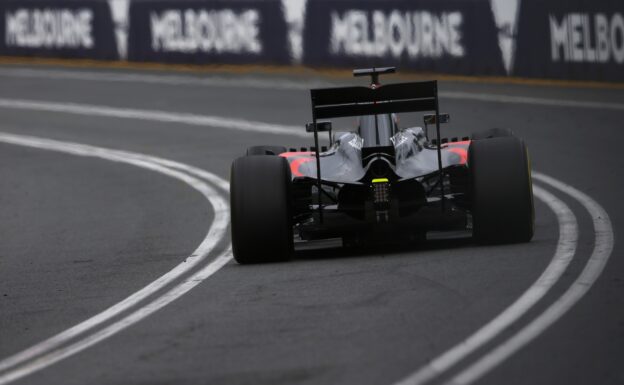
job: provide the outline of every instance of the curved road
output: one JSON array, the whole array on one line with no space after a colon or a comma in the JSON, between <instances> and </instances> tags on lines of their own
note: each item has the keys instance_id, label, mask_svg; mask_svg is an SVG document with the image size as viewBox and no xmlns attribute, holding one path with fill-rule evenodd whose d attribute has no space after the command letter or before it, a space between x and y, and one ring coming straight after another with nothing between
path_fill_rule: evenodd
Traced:
<instances>
[{"instance_id":1,"label":"curved road","mask_svg":"<svg viewBox=\"0 0 624 385\"><path fill-rule=\"evenodd\" d=\"M192 261L209 228L223 218L195 185L206 183L223 199L231 161L249 145L271 143L297 147L309 145L302 126L310 117L307 87L354 82L346 79L285 75L275 78L260 74L183 74L30 68L5 66L0 69L0 383L129 384L265 384L393 384L406 378L413 383L554 384L624 384L624 262L618 236L624 223L621 143L623 139L624 97L623 90L445 82L440 85L442 110L453 115L447 136L463 136L484 127L509 126L528 143L534 169L583 192L605 209L615 235L615 246L609 254L607 236L596 229L585 203L541 178L535 182L557 201L536 200L536 236L530 244L482 247L463 240L433 241L416 249L382 248L355 253L329 247L302 251L293 262L255 266L210 264L229 259L226 236L194 266ZM573 257L545 293L501 331L452 365L421 381L410 377L498 316L532 286L563 248L574 244ZM184 274L72 340L9 366L8 359L109 308L184 263L191 256ZM549 311L573 287L590 287L590 291L549 327L545 328L507 359L496 363L473 379L468 376L489 353L510 346L508 342ZM596 250L609 260L596 281L574 285ZM104 158L68 153L75 143L93 146L84 151L124 150ZM70 345L101 331L102 339L64 355ZM9 143L25 136L56 140L34 148L31 142ZM141 317L127 322L133 311L146 311ZM159 159L138 158L142 153ZM182 164L162 163L165 158Z\"/></svg>"}]
</instances>

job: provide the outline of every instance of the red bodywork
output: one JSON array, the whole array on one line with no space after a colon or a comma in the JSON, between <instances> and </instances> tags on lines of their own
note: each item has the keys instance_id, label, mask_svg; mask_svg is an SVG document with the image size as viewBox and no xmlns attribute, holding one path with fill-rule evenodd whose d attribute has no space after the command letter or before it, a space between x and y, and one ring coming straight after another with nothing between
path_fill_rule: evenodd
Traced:
<instances>
[{"instance_id":1,"label":"red bodywork","mask_svg":"<svg viewBox=\"0 0 624 385\"><path fill-rule=\"evenodd\" d=\"M292 175L296 177L300 177L305 175L300 170L300 168L303 164L314 161L314 152L308 151L304 151L302 152L286 152L278 155L287 159L290 165ZM470 144L470 139L465 141L452 142L445 144L444 143L441 151L456 154L459 158L456 164L467 165L468 152L468 148Z\"/></svg>"}]
</instances>

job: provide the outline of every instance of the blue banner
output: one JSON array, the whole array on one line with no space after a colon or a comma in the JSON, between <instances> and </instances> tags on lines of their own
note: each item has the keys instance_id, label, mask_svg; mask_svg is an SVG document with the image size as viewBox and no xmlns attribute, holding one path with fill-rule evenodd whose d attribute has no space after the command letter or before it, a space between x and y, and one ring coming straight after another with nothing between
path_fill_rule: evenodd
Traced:
<instances>
[{"instance_id":1,"label":"blue banner","mask_svg":"<svg viewBox=\"0 0 624 385\"><path fill-rule=\"evenodd\" d=\"M114 29L109 6L106 2L69 0L51 1L28 1L4 0L0 3L0 55L23 56L82 58L115 60L119 58L117 47L114 34Z\"/></svg>"},{"instance_id":2,"label":"blue banner","mask_svg":"<svg viewBox=\"0 0 624 385\"><path fill-rule=\"evenodd\" d=\"M290 57L287 45L287 30L281 7L281 2L268 0L258 1L249 0L233 1L214 0L198 1L166 1L156 0L132 2L130 7L129 60L186 63L241 64L245 63L264 64L290 64Z\"/></svg>"},{"instance_id":3,"label":"blue banner","mask_svg":"<svg viewBox=\"0 0 624 385\"><path fill-rule=\"evenodd\" d=\"M324 67L328 66L357 67L392 65L406 69L444 73L491 75L501 75L505 73L497 37L497 27L488 1L469 1L447 0L430 1L374 0L340 0L336 1L310 0L306 11L304 39L304 61L306 65Z\"/></svg>"},{"instance_id":4,"label":"blue banner","mask_svg":"<svg viewBox=\"0 0 624 385\"><path fill-rule=\"evenodd\" d=\"M564 79L624 81L624 2L620 0L587 1L583 0L563 0L555 1L523 0L520 9L516 41L516 48L513 74L517 76Z\"/></svg>"}]
</instances>

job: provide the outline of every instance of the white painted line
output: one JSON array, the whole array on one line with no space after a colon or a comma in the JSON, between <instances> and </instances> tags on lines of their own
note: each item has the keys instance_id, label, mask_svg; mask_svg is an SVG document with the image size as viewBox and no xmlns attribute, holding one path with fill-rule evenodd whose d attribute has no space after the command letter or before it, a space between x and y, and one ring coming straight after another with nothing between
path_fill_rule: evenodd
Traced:
<instances>
[{"instance_id":1,"label":"white painted line","mask_svg":"<svg viewBox=\"0 0 624 385\"><path fill-rule=\"evenodd\" d=\"M206 236L197 249L180 264L142 289L104 311L73 327L23 351L0 361L0 384L5 384L55 362L49 356L58 357L59 348L73 339L93 329L123 312L132 308L158 291L163 289L204 261L208 255L226 236L229 223L229 206L226 200L212 187L199 179L163 165L172 164L175 168L193 172L193 174L205 176L212 181L216 181L221 189L229 184L215 175L194 167L156 157L124 151L118 151L98 147L39 138L0 133L0 142L66 153L81 156L102 158L110 161L121 162L144 168L181 180L201 193L213 207L214 219ZM136 322L177 298L198 283L196 274L182 284L187 290L173 289L168 293L136 311L129 316L105 329L111 335ZM232 258L227 250L202 269L205 278L215 272ZM92 339L82 340L74 345L84 346L80 350L84 349L87 340L92 341Z\"/></svg>"},{"instance_id":2,"label":"white painted line","mask_svg":"<svg viewBox=\"0 0 624 385\"><path fill-rule=\"evenodd\" d=\"M166 113L155 111L130 109L74 104L41 102L33 101L0 99L0 107L21 109L59 112L120 118L141 119L155 121L173 122L198 125L207 125L248 131L301 136L305 135L298 127L278 125L217 117L188 114ZM516 309L502 318L501 324L494 322L495 326L490 326L492 330L485 333L475 342L489 338L493 330L495 336L505 322L512 322L520 316L519 311L528 308L532 301L541 298L539 292L546 287L551 287L561 274L560 270L554 267L547 275L548 267L540 279L544 278L541 283L543 286L540 290L537 286L531 295L523 296L511 306L516 305ZM562 242L560 237L557 252L564 247L571 248L566 252L574 254L572 242L576 245L576 240L572 241L571 237L567 238L569 242ZM160 160L155 163L162 167L166 165L176 169L183 170L188 166L178 166L173 162L165 160ZM155 158L143 155L135 155L131 159L138 162L149 162ZM563 223L559 231L567 228L566 234L570 235L569 230L577 226ZM557 263L560 266L567 265L565 258L560 258ZM206 171L194 170L192 174L200 176ZM447 362L456 362L454 356L449 357ZM74 352L82 349L79 345L74 347ZM544 174L534 173L534 176L538 175L544 179ZM549 197L542 195L548 204ZM540 197L539 187L535 196ZM225 186L228 182L222 182L221 187ZM555 211L559 218L563 211L558 213ZM437 368L433 368L432 373L436 373ZM613 235L611 230L611 249ZM47 359L53 361L53 355ZM545 178L543 183L550 183ZM467 350L474 350L469 345ZM467 348L461 348L458 352L462 351ZM442 360L443 366L447 364Z\"/></svg>"},{"instance_id":3,"label":"white painted line","mask_svg":"<svg viewBox=\"0 0 624 385\"><path fill-rule=\"evenodd\" d=\"M34 359L15 369L0 375L0 385L4 385L42 369L84 350L110 337L124 329L140 321L169 304L186 293L219 270L232 259L231 248L221 253L216 259L172 289L166 293L120 320L104 328L86 336L74 343L46 351L44 355L39 355Z\"/></svg>"},{"instance_id":4,"label":"white painted line","mask_svg":"<svg viewBox=\"0 0 624 385\"><path fill-rule=\"evenodd\" d=\"M183 124L206 127L214 127L251 132L258 132L267 134L290 135L309 139L310 135L300 126L277 124L215 116L186 113L167 112L155 110L135 109L96 105L69 103L62 103L30 100L8 99L0 98L0 108L65 113L88 116L94 116L115 118L134 119L148 121Z\"/></svg>"},{"instance_id":5,"label":"white painted line","mask_svg":"<svg viewBox=\"0 0 624 385\"><path fill-rule=\"evenodd\" d=\"M534 178L573 197L581 203L590 214L592 219L595 233L595 242L593 251L584 269L568 290L540 315L510 338L485 355L480 359L446 383L452 385L465 385L473 383L537 337L559 319L579 301L590 289L593 284L599 277L608 261L614 246L614 234L610 219L606 211L594 200L584 193L573 187L541 173L533 173Z\"/></svg>"},{"instance_id":6,"label":"white painted line","mask_svg":"<svg viewBox=\"0 0 624 385\"><path fill-rule=\"evenodd\" d=\"M0 108L66 113L79 115L131 119L171 123L178 123L199 126L209 126L237 130L286 135L291 135L309 138L310 134L306 133L304 127L265 123L240 119L185 113L166 112L155 110L134 109L82 104L38 101L0 98Z\"/></svg>"},{"instance_id":7,"label":"white painted line","mask_svg":"<svg viewBox=\"0 0 624 385\"><path fill-rule=\"evenodd\" d=\"M557 107L578 108L601 109L609 110L624 111L624 103L603 102L576 100L555 99L521 96L498 94L477 93L463 92L452 92L446 91L438 93L441 98L467 100L488 102L514 104L520 104Z\"/></svg>"},{"instance_id":8,"label":"white painted line","mask_svg":"<svg viewBox=\"0 0 624 385\"><path fill-rule=\"evenodd\" d=\"M221 189L224 193L229 194L229 182L214 174L199 168L195 167L179 162L163 158L162 158L120 150L115 150L116 152L125 156L156 163L166 167L179 170L199 177L207 181Z\"/></svg>"},{"instance_id":9,"label":"white painted line","mask_svg":"<svg viewBox=\"0 0 624 385\"><path fill-rule=\"evenodd\" d=\"M533 189L535 197L546 203L551 210L556 214L559 226L559 239L555 253L549 264L538 279L511 305L472 335L433 360L422 368L400 381L395 385L420 385L428 382L449 369L463 359L490 341L511 325L535 305L554 285L562 275L573 258L576 251L578 239L578 224L576 218L569 207L562 201L547 191L534 185Z\"/></svg>"},{"instance_id":10,"label":"white painted line","mask_svg":"<svg viewBox=\"0 0 624 385\"><path fill-rule=\"evenodd\" d=\"M102 82L126 82L165 85L182 86L227 87L268 89L277 90L308 90L312 88L318 88L335 86L334 83L312 80L306 80L296 81L283 78L272 78L244 75L232 75L231 77L211 75L200 76L196 75L176 75L127 72L97 71L99 72L79 70L68 71L64 70L47 70L16 68L0 68L0 76L15 78L20 78L91 81Z\"/></svg>"},{"instance_id":11,"label":"white painted line","mask_svg":"<svg viewBox=\"0 0 624 385\"><path fill-rule=\"evenodd\" d=\"M253 88L277 90L307 90L314 88L335 87L341 85L335 82L311 80L292 80L285 78L268 78L256 76L243 76L237 75L229 77L210 75L206 76L154 74L130 72L95 71L75 70L55 70L12 68L0 68L0 76L7 77L42 79L91 81L106 82L128 82L163 85L188 86ZM601 102L582 100L570 100L487 93L442 91L439 95L443 98L500 103L576 108L604 109L623 111L624 103Z\"/></svg>"}]
</instances>

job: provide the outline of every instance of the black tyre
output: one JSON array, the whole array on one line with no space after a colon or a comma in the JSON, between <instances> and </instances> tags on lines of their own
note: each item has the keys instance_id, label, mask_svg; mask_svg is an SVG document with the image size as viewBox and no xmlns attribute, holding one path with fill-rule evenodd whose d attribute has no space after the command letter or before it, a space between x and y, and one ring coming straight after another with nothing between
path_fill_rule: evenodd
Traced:
<instances>
[{"instance_id":1,"label":"black tyre","mask_svg":"<svg viewBox=\"0 0 624 385\"><path fill-rule=\"evenodd\" d=\"M282 146L261 145L259 146L253 146L248 148L246 154L247 156L252 155L278 155L287 152L286 148Z\"/></svg>"},{"instance_id":2,"label":"black tyre","mask_svg":"<svg viewBox=\"0 0 624 385\"><path fill-rule=\"evenodd\" d=\"M288 162L283 157L260 155L252 155L236 159L232 164L230 184L231 218L231 224L233 255L236 261L241 264L258 263L287 260L291 256L293 249L293 237L291 215L291 196L290 192L291 176Z\"/></svg>"},{"instance_id":3,"label":"black tyre","mask_svg":"<svg viewBox=\"0 0 624 385\"><path fill-rule=\"evenodd\" d=\"M497 128L491 128L471 134L471 140L477 140L494 138L501 137L509 137L513 136L513 132L509 129Z\"/></svg>"},{"instance_id":4,"label":"black tyre","mask_svg":"<svg viewBox=\"0 0 624 385\"><path fill-rule=\"evenodd\" d=\"M468 151L468 163L471 171L472 181L472 196L473 236L477 241L485 243L503 243L526 242L530 241L533 235L534 227L534 208L530 167L527 149L523 141L515 137L501 137L489 139L472 141Z\"/></svg>"}]
</instances>

